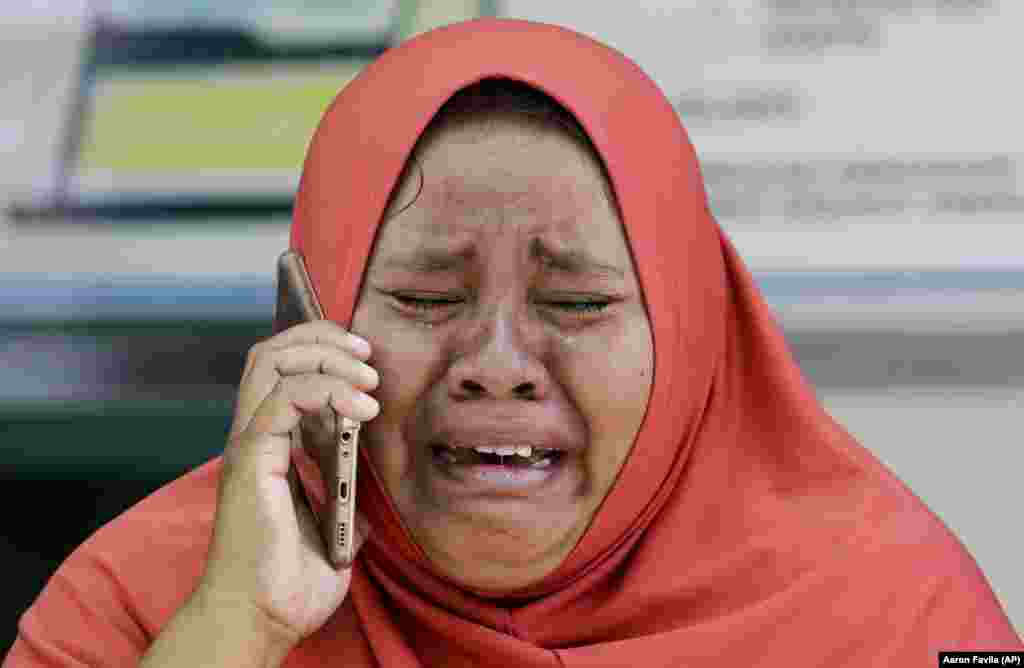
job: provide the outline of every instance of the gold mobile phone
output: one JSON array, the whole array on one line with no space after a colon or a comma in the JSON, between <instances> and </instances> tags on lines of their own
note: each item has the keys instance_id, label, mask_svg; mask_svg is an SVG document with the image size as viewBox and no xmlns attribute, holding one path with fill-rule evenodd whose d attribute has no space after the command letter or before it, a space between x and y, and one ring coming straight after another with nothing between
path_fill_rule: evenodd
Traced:
<instances>
[{"instance_id":1,"label":"gold mobile phone","mask_svg":"<svg viewBox=\"0 0 1024 668\"><path fill-rule=\"evenodd\" d=\"M355 495L359 433L361 423L335 414L336 436L334 449L322 457L321 465L328 498L320 524L329 559L338 568L350 567L354 559ZM277 301L273 329L275 334L299 323L315 319L323 319L324 315L300 253L290 249L281 254L278 261ZM301 429L297 426L293 432L293 439L301 439Z\"/></svg>"}]
</instances>

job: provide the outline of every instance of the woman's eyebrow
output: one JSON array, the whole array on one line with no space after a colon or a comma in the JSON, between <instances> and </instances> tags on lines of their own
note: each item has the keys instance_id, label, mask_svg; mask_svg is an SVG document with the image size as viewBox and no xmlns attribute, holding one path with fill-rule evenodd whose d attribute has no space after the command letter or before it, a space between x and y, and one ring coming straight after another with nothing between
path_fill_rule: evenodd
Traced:
<instances>
[{"instance_id":1,"label":"woman's eyebrow","mask_svg":"<svg viewBox=\"0 0 1024 668\"><path fill-rule=\"evenodd\" d=\"M535 238L531 243L530 250L531 259L541 262L544 270L548 272L569 274L575 276L624 279L627 273L619 267L599 261L583 250L577 249L556 249ZM456 249L421 247L408 254L392 257L383 263L383 268L405 270L423 274L435 274L464 270L476 257L476 250L470 245Z\"/></svg>"},{"instance_id":2,"label":"woman's eyebrow","mask_svg":"<svg viewBox=\"0 0 1024 668\"><path fill-rule=\"evenodd\" d=\"M613 265L601 262L586 252L580 249L557 249L548 245L542 240L538 238L533 238L530 248L531 258L542 261L546 270L564 273L576 276L594 276L604 278L612 277L622 279L626 278L626 272L620 268Z\"/></svg>"},{"instance_id":3,"label":"woman's eyebrow","mask_svg":"<svg viewBox=\"0 0 1024 668\"><path fill-rule=\"evenodd\" d=\"M475 249L468 245L454 250L442 248L421 247L407 254L394 256L383 263L382 268L389 269L399 269L426 274L441 273L462 270L473 261L476 255Z\"/></svg>"}]
</instances>

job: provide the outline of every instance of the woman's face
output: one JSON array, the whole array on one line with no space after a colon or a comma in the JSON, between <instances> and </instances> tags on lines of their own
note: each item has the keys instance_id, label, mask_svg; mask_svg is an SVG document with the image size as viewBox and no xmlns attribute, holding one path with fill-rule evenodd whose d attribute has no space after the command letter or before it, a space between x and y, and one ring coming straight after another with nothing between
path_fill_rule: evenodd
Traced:
<instances>
[{"instance_id":1,"label":"woman's face","mask_svg":"<svg viewBox=\"0 0 1024 668\"><path fill-rule=\"evenodd\" d=\"M422 192L418 169L407 170L379 233L351 327L373 343L371 364L380 372L380 415L364 426L365 443L375 468L408 529L439 571L467 588L509 591L535 583L554 570L574 547L612 486L639 429L647 404L654 366L650 325L625 237L599 163L565 131L513 116L445 126L421 144Z\"/></svg>"}]
</instances>

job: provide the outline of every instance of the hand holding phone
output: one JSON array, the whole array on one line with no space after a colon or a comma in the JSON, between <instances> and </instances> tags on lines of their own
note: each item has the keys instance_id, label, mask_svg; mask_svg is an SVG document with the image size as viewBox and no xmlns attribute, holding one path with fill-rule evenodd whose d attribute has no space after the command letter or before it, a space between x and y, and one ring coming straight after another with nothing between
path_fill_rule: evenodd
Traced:
<instances>
[{"instance_id":1,"label":"hand holding phone","mask_svg":"<svg viewBox=\"0 0 1024 668\"><path fill-rule=\"evenodd\" d=\"M355 558L354 542L355 520L355 493L359 437L361 422L334 413L334 446L320 458L321 471L328 496L324 514L320 521L322 534L329 558L337 568L349 567ZM290 249L280 256L278 263L278 296L274 322L275 334L299 323L324 319L324 314L300 254ZM300 443L302 438L301 428L297 426L293 431L293 437ZM295 476L295 470L291 469L288 476Z\"/></svg>"},{"instance_id":2,"label":"hand holding phone","mask_svg":"<svg viewBox=\"0 0 1024 668\"><path fill-rule=\"evenodd\" d=\"M353 574L348 566L367 536L368 526L355 523L355 483L359 425L379 414L380 406L369 394L379 383L378 373L366 363L372 353L369 344L330 320L304 321L320 312L298 256L286 255L281 262L280 303L276 313L275 335L251 347L239 386L231 431L218 470L216 509L203 572L181 618L194 625L196 619L208 620L217 627L243 630L253 647L263 647L276 656L320 628L345 600ZM293 461L296 432L311 439L302 446L319 464L330 498L319 519L309 505Z\"/></svg>"}]
</instances>

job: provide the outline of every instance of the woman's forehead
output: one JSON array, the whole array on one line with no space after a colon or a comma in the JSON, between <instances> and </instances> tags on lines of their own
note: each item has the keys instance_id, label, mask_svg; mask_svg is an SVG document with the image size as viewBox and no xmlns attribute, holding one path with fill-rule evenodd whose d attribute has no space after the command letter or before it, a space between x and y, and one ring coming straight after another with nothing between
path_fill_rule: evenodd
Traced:
<instances>
[{"instance_id":1,"label":"woman's forehead","mask_svg":"<svg viewBox=\"0 0 1024 668\"><path fill-rule=\"evenodd\" d=\"M599 164L575 140L557 131L539 133L535 129L516 132L515 126L474 141L465 141L463 137L439 136L415 156L412 170L408 169L386 216L382 241L419 241L470 240L485 232L514 226L520 234L542 235L559 244L623 245L625 241L608 185Z\"/></svg>"},{"instance_id":2,"label":"woman's forehead","mask_svg":"<svg viewBox=\"0 0 1024 668\"><path fill-rule=\"evenodd\" d=\"M594 215L609 212L608 207L602 206L600 191L594 188L594 184L570 175L547 173L531 174L497 174L483 175L449 174L437 179L425 181L417 204L422 212L423 224L419 226L427 236L442 236L452 234L462 227L471 226L495 211L515 215L533 222L534 226L570 235L578 231L578 226Z\"/></svg>"},{"instance_id":3,"label":"woman's forehead","mask_svg":"<svg viewBox=\"0 0 1024 668\"><path fill-rule=\"evenodd\" d=\"M631 266L629 253L620 222L609 205L599 203L598 198L580 198L569 188L557 189L548 183L535 190L525 191L480 188L465 184L452 184L452 190L431 193L424 188L417 201L384 224L375 259L391 258L410 249L424 250L433 249L440 253L476 255L475 249L493 242L492 250L502 251L529 247L531 256L548 258L559 251L586 260L582 264L602 266L622 275L629 273ZM538 253L537 249L548 249L553 253Z\"/></svg>"}]
</instances>

